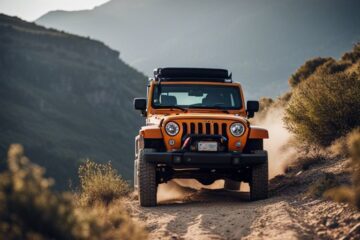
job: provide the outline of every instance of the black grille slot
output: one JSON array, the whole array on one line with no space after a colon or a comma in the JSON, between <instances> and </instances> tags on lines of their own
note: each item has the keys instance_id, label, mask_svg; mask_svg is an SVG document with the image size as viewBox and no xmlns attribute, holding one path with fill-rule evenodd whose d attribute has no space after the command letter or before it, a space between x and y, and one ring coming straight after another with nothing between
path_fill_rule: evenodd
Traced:
<instances>
[{"instance_id":1,"label":"black grille slot","mask_svg":"<svg viewBox=\"0 0 360 240\"><path fill-rule=\"evenodd\" d=\"M195 134L195 125L196 124L192 123L190 125L190 132L191 134Z\"/></svg>"},{"instance_id":2,"label":"black grille slot","mask_svg":"<svg viewBox=\"0 0 360 240\"><path fill-rule=\"evenodd\" d=\"M219 130L218 123L214 123L214 127L213 125L214 129L214 134L217 135L219 134Z\"/></svg>"},{"instance_id":3,"label":"black grille slot","mask_svg":"<svg viewBox=\"0 0 360 240\"><path fill-rule=\"evenodd\" d=\"M186 123L182 123L183 132L182 135L182 140L184 136L188 133L187 124Z\"/></svg>"},{"instance_id":4,"label":"black grille slot","mask_svg":"<svg viewBox=\"0 0 360 240\"><path fill-rule=\"evenodd\" d=\"M206 134L211 134L210 123L206 123Z\"/></svg>"},{"instance_id":5,"label":"black grille slot","mask_svg":"<svg viewBox=\"0 0 360 240\"><path fill-rule=\"evenodd\" d=\"M203 132L202 123L198 123L198 134L202 134Z\"/></svg>"},{"instance_id":6,"label":"black grille slot","mask_svg":"<svg viewBox=\"0 0 360 240\"><path fill-rule=\"evenodd\" d=\"M223 123L221 127L222 127L222 135L227 138L228 138L227 133L227 124L225 123Z\"/></svg>"},{"instance_id":7,"label":"black grille slot","mask_svg":"<svg viewBox=\"0 0 360 240\"><path fill-rule=\"evenodd\" d=\"M181 124L182 128L182 137L183 137L188 134L208 134L208 135L212 134L217 135L221 135L227 138L227 124L225 123L206 123L196 122L186 123L184 122Z\"/></svg>"}]
</instances>

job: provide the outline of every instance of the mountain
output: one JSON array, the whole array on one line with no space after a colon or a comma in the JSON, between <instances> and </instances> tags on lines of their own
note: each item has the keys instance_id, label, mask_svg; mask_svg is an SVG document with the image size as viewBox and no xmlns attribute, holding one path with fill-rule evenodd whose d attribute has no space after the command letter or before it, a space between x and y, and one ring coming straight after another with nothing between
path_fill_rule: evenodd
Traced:
<instances>
[{"instance_id":1,"label":"mountain","mask_svg":"<svg viewBox=\"0 0 360 240\"><path fill-rule=\"evenodd\" d=\"M11 17L4 15L0 15L0 160L5 159L6 151L10 143L20 143L24 145L26 153L31 159L42 166L46 167L48 175L54 177L59 188L64 188L68 186L69 180L76 181L77 169L80 162L87 158L100 162L106 162L111 161L124 177L129 179L132 175L133 149L133 140L143 119L132 108L132 97L145 95L146 77L123 62L119 57L119 52L111 49L101 42L46 28Z\"/></svg>"},{"instance_id":2,"label":"mountain","mask_svg":"<svg viewBox=\"0 0 360 240\"><path fill-rule=\"evenodd\" d=\"M91 10L70 12L62 11L51 12L39 18L36 22L51 27L99 39L115 49L121 50L122 58L133 66L149 75L153 69L159 66L181 66L224 67L232 70L234 79L243 83L247 98L257 98L261 96L275 96L287 90L287 79L305 60L318 56L340 57L341 53L348 49L360 39L360 2L356 0L343 1L339 0L276 0L272 1L260 0L230 0L226 1L208 0L182 0L113 0Z\"/></svg>"}]
</instances>

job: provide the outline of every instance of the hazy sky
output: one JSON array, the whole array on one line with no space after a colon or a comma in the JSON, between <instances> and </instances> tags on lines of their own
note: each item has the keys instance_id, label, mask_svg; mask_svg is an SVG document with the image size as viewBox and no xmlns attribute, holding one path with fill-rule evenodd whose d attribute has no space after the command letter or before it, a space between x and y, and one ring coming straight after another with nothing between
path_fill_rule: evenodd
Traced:
<instances>
[{"instance_id":1,"label":"hazy sky","mask_svg":"<svg viewBox=\"0 0 360 240\"><path fill-rule=\"evenodd\" d=\"M76 10L89 9L102 4L110 0L0 0L0 12L9 15L13 16L17 16L25 20L29 21L33 21L42 15L52 10Z\"/></svg>"}]
</instances>

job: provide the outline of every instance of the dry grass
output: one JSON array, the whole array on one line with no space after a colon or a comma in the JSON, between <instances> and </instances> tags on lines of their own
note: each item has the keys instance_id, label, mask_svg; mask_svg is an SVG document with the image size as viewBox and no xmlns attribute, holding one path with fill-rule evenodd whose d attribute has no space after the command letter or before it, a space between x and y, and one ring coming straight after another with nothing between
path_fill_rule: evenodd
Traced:
<instances>
[{"instance_id":1,"label":"dry grass","mask_svg":"<svg viewBox=\"0 0 360 240\"><path fill-rule=\"evenodd\" d=\"M103 203L90 207L76 205L74 195L70 193L56 193L52 189L53 180L44 177L44 169L31 163L24 155L23 148L19 145L14 145L10 147L7 162L0 174L0 239L30 239L34 240L51 239L110 239L146 239L146 233L132 221L128 214L121 205L121 201L105 207Z\"/></svg>"},{"instance_id":2,"label":"dry grass","mask_svg":"<svg viewBox=\"0 0 360 240\"><path fill-rule=\"evenodd\" d=\"M339 202L344 202L342 203L349 202L353 202L354 197L354 193L349 186L342 186L338 187L329 189L323 193L323 195L326 199L330 199Z\"/></svg>"},{"instance_id":3,"label":"dry grass","mask_svg":"<svg viewBox=\"0 0 360 240\"><path fill-rule=\"evenodd\" d=\"M339 183L335 175L331 173L324 173L316 182L311 185L310 186L306 194L312 197L322 197L324 193L328 190L333 188L339 186Z\"/></svg>"},{"instance_id":4,"label":"dry grass","mask_svg":"<svg viewBox=\"0 0 360 240\"><path fill-rule=\"evenodd\" d=\"M101 203L107 205L111 203L111 202L120 198L126 196L130 193L130 188L127 182L121 178L118 174L116 170L112 167L111 163L103 164L99 164L88 160L79 167L80 189L79 196L79 200L81 204L87 206L91 206L97 203Z\"/></svg>"},{"instance_id":5,"label":"dry grass","mask_svg":"<svg viewBox=\"0 0 360 240\"><path fill-rule=\"evenodd\" d=\"M98 203L90 207L77 207L78 218L84 221L89 223L88 226L91 230L89 235L84 239L94 239L115 240L119 239L124 240L140 240L147 239L147 234L141 225L133 220L132 220L130 216L124 207L121 200L116 200L106 206L104 204Z\"/></svg>"},{"instance_id":6,"label":"dry grass","mask_svg":"<svg viewBox=\"0 0 360 240\"><path fill-rule=\"evenodd\" d=\"M360 128L355 129L349 134L335 143L337 145L334 152L340 155L343 155L351 158L350 166L352 174L352 186L343 186L331 189L325 192L324 196L330 199L341 202L350 202L360 210Z\"/></svg>"},{"instance_id":7,"label":"dry grass","mask_svg":"<svg viewBox=\"0 0 360 240\"><path fill-rule=\"evenodd\" d=\"M353 189L354 195L354 203L356 207L360 210L360 128L356 128L353 132L349 134L348 138L348 142L349 150L351 158L352 172Z\"/></svg>"}]
</instances>

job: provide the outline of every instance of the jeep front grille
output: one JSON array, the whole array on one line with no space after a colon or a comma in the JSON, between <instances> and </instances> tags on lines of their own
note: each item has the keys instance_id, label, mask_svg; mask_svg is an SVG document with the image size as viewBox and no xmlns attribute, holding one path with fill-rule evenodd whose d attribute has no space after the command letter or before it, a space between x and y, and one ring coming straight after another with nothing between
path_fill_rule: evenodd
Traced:
<instances>
[{"instance_id":1,"label":"jeep front grille","mask_svg":"<svg viewBox=\"0 0 360 240\"><path fill-rule=\"evenodd\" d=\"M214 123L194 122L182 122L181 127L182 125L183 131L182 137L183 137L188 134L198 134L217 135L221 135L227 137L227 123Z\"/></svg>"}]
</instances>

